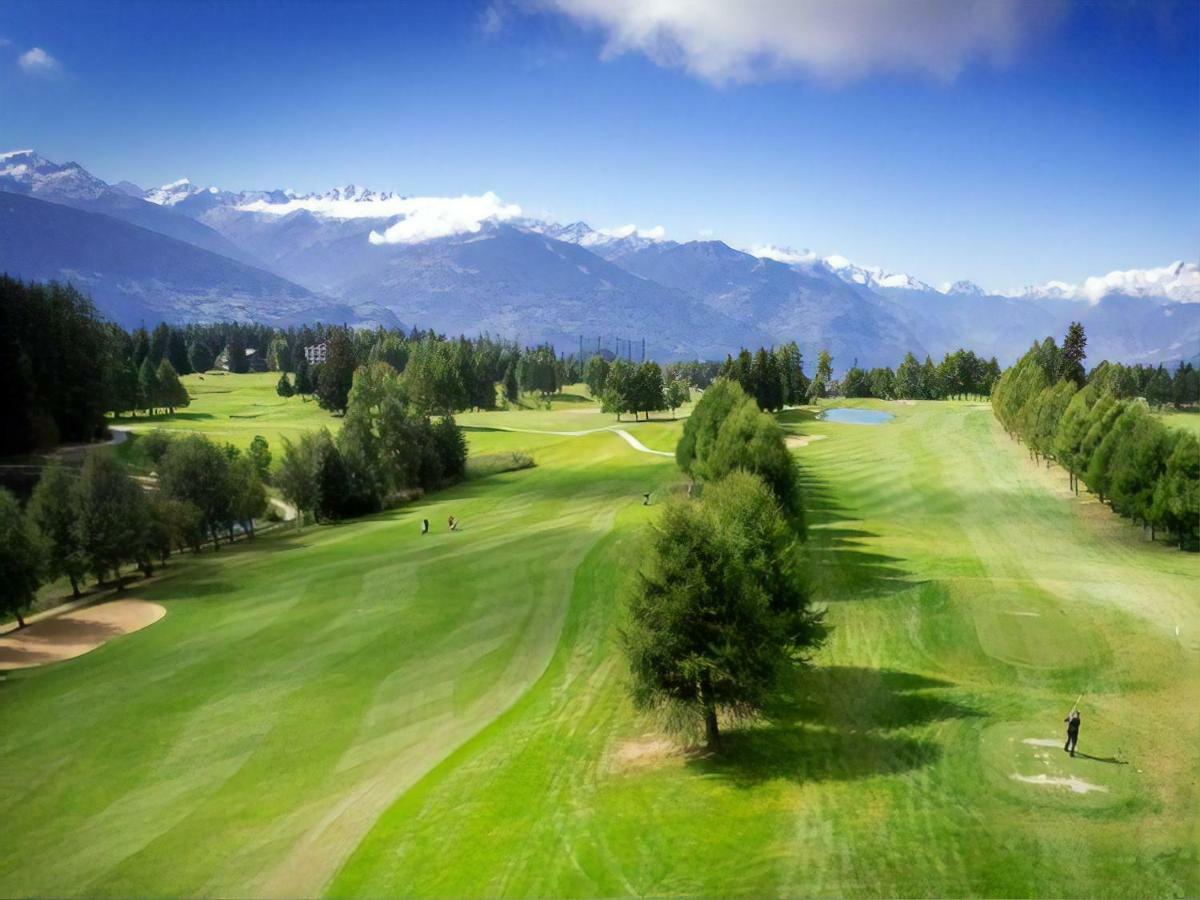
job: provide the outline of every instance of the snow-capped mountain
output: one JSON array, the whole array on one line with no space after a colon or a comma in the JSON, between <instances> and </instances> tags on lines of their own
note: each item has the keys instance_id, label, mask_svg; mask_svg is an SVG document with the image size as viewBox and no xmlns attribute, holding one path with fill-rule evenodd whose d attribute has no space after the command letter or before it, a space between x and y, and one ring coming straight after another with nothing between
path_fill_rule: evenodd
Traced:
<instances>
[{"instance_id":1,"label":"snow-capped mountain","mask_svg":"<svg viewBox=\"0 0 1200 900\"><path fill-rule=\"evenodd\" d=\"M634 224L612 229L594 229L586 223L579 221L566 225L529 220L526 227L560 241L586 247L606 259L613 260L627 254L636 252L656 244L669 243L673 246L675 242L666 242L665 230L660 226L640 231Z\"/></svg>"},{"instance_id":2,"label":"snow-capped mountain","mask_svg":"<svg viewBox=\"0 0 1200 900\"><path fill-rule=\"evenodd\" d=\"M1200 303L1200 268L1197 264L1177 261L1169 265L1157 268L1114 271L1102 276L1092 276L1077 284L1051 280L1041 285L1027 287L1010 295L1039 299L1082 300L1095 304L1106 296L1114 294L1132 297L1163 299L1181 303Z\"/></svg>"},{"instance_id":3,"label":"snow-capped mountain","mask_svg":"<svg viewBox=\"0 0 1200 900\"><path fill-rule=\"evenodd\" d=\"M0 189L37 195L47 199L63 198L80 199L95 199L110 191L109 186L74 162L59 164L48 161L32 150L17 150L0 154Z\"/></svg>"},{"instance_id":4,"label":"snow-capped mountain","mask_svg":"<svg viewBox=\"0 0 1200 900\"><path fill-rule=\"evenodd\" d=\"M214 195L219 193L218 188L211 188L205 189L192 184L189 179L183 178L169 184L146 191L142 195L144 200L161 206L172 207L185 200L198 194L207 192Z\"/></svg>"},{"instance_id":5,"label":"snow-capped mountain","mask_svg":"<svg viewBox=\"0 0 1200 900\"><path fill-rule=\"evenodd\" d=\"M796 251L791 248L765 245L746 251L760 258L769 259L792 266L800 271L810 272L816 269L823 269L832 273L845 282L877 289L929 290L929 285L907 274L889 272L879 267L856 265L844 256L836 255L821 257L811 250Z\"/></svg>"},{"instance_id":6,"label":"snow-capped mountain","mask_svg":"<svg viewBox=\"0 0 1200 900\"><path fill-rule=\"evenodd\" d=\"M660 357L707 356L795 338L808 355L829 346L840 364L895 364L906 350L939 355L963 345L1007 363L1047 334L1061 334L1072 319L1084 322L1094 358L1151 361L1191 358L1200 350L1200 269L1193 263L1111 273L1074 284L1054 282L1006 295L986 291L966 280L936 288L910 275L855 263L844 257L769 245L744 251L717 240L674 242L659 228L594 228L583 222L560 223L527 217L518 205L491 194L420 198L349 185L307 195L281 189L233 191L194 184L186 178L146 191L126 182L110 186L75 163L55 164L28 150L0 154L0 202L14 193L47 203L4 201L0 240L3 268L22 277L71 279L92 293L101 309L127 323L139 317L185 321L247 316L282 322L333 316L359 324L399 320L452 333L488 330L530 342L547 339L569 348L582 335L646 336L649 351ZM59 203L90 213L90 218L71 217L54 210ZM85 252L64 237L70 232L87 244Z\"/></svg>"},{"instance_id":7,"label":"snow-capped mountain","mask_svg":"<svg viewBox=\"0 0 1200 900\"><path fill-rule=\"evenodd\" d=\"M939 287L939 291L944 294L979 297L987 296L987 292L970 280L959 280Z\"/></svg>"}]
</instances>

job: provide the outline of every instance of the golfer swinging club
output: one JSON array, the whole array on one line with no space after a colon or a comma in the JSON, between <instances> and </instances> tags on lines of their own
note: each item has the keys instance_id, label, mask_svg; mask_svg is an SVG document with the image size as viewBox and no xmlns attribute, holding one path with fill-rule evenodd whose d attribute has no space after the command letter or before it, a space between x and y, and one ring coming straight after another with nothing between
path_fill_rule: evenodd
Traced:
<instances>
[{"instance_id":1,"label":"golfer swinging club","mask_svg":"<svg viewBox=\"0 0 1200 900\"><path fill-rule=\"evenodd\" d=\"M1065 720L1067 728L1066 742L1064 746L1064 751L1069 752L1072 757L1074 757L1080 726L1080 715L1077 708L1078 700L1076 705Z\"/></svg>"}]
</instances>

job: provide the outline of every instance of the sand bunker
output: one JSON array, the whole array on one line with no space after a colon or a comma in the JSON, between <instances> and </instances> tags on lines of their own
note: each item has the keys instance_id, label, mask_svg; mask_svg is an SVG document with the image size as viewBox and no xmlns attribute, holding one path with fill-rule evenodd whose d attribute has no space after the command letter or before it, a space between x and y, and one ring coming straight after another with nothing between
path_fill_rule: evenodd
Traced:
<instances>
[{"instance_id":1,"label":"sand bunker","mask_svg":"<svg viewBox=\"0 0 1200 900\"><path fill-rule=\"evenodd\" d=\"M1035 612L1010 610L1006 612L1011 615L1023 617L1040 617L1040 613Z\"/></svg>"},{"instance_id":2,"label":"sand bunker","mask_svg":"<svg viewBox=\"0 0 1200 900\"><path fill-rule=\"evenodd\" d=\"M41 665L80 656L116 637L139 630L161 619L167 612L162 606L140 600L122 599L79 609L29 624L26 628L0 636L0 669L15 669Z\"/></svg>"},{"instance_id":3,"label":"sand bunker","mask_svg":"<svg viewBox=\"0 0 1200 900\"><path fill-rule=\"evenodd\" d=\"M815 435L795 436L788 436L786 439L786 446L790 448L803 447L814 441L823 439L827 436L823 434L813 434Z\"/></svg>"},{"instance_id":4,"label":"sand bunker","mask_svg":"<svg viewBox=\"0 0 1200 900\"><path fill-rule=\"evenodd\" d=\"M1108 793L1109 787L1093 784L1072 776L1068 778L1051 777L1044 774L1033 776L1025 776L1014 773L1011 778L1022 782L1047 786L1055 786L1068 787L1072 792L1084 794L1094 791Z\"/></svg>"},{"instance_id":5,"label":"sand bunker","mask_svg":"<svg viewBox=\"0 0 1200 900\"><path fill-rule=\"evenodd\" d=\"M1057 748L1062 747L1064 741L1059 739L1051 739L1025 738L1022 743L1033 746L1046 747L1053 747Z\"/></svg>"}]
</instances>

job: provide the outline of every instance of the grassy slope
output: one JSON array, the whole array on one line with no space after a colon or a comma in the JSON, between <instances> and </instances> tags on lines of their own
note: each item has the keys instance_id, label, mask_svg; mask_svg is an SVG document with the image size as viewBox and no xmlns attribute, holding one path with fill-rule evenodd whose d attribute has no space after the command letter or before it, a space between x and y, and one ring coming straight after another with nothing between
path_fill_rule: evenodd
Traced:
<instances>
[{"instance_id":1,"label":"grassy slope","mask_svg":"<svg viewBox=\"0 0 1200 900\"><path fill-rule=\"evenodd\" d=\"M168 606L164 621L68 663L14 674L0 685L0 820L11 824L0 847L0 895L311 894L318 891L379 815L402 791L521 696L539 678L558 642L578 562L607 531L617 510L636 505L644 486L674 475L668 462L633 451L612 434L580 438L520 437L536 453L540 467L467 484L419 505L362 522L264 538L254 547L232 548L174 564L172 576L132 593ZM493 450L508 434L472 434L474 449ZM450 512L462 519L463 533L445 534L443 522ZM435 533L421 538L417 522L428 514Z\"/></svg>"},{"instance_id":2,"label":"grassy slope","mask_svg":"<svg viewBox=\"0 0 1200 900\"><path fill-rule=\"evenodd\" d=\"M1165 424L1200 434L1200 411L1194 410L1172 410L1161 413L1160 415Z\"/></svg>"},{"instance_id":3,"label":"grassy slope","mask_svg":"<svg viewBox=\"0 0 1200 900\"><path fill-rule=\"evenodd\" d=\"M804 413L789 414L798 431L829 436L799 451L810 480L815 588L828 603L835 634L811 673L774 710L774 725L729 735L727 757L628 758L654 726L628 709L614 652L614 589L632 563L630 536L637 514L629 510L581 566L563 640L547 673L512 711L467 743L388 810L335 880L333 894L697 894L1194 896L1200 888L1196 850L1198 661L1197 557L1137 542L1136 532L1096 506L1069 499L1058 475L1037 469L998 430L987 407L970 404L892 405L899 420L881 428L818 423ZM1118 756L1129 765L1063 756L1061 749L1025 744L1024 738L1056 740L1070 702L1086 687L1082 749L1099 758ZM1013 780L1012 775L1075 777L1108 790L1084 793Z\"/></svg>"},{"instance_id":4,"label":"grassy slope","mask_svg":"<svg viewBox=\"0 0 1200 900\"><path fill-rule=\"evenodd\" d=\"M210 372L203 375L188 375L181 379L191 397L191 404L172 415L138 416L111 420L113 425L137 432L160 428L175 431L199 431L244 449L257 434L266 437L273 449L277 447L282 436L295 440L302 432L327 427L336 432L341 422L319 407L313 398L281 398L275 390L279 375L273 372L233 375L221 372Z\"/></svg>"}]
</instances>

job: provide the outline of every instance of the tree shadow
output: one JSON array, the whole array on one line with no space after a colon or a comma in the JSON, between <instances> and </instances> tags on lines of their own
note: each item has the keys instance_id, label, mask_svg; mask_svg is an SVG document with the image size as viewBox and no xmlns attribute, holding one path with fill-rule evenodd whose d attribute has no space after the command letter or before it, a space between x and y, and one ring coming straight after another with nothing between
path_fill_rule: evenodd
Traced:
<instances>
[{"instance_id":1,"label":"tree shadow","mask_svg":"<svg viewBox=\"0 0 1200 900\"><path fill-rule=\"evenodd\" d=\"M795 672L777 698L768 705L760 722L725 733L719 753L694 754L686 765L703 774L724 777L741 787L750 787L767 780L786 779L797 781L842 781L903 772L931 765L942 756L937 744L893 732L949 719L975 717L981 713L932 693L954 686L949 683L902 671L849 667L828 667Z\"/></svg>"},{"instance_id":2,"label":"tree shadow","mask_svg":"<svg viewBox=\"0 0 1200 900\"><path fill-rule=\"evenodd\" d=\"M109 420L115 425L146 423L154 423L172 421L193 421L210 420L216 418L214 414L205 412L188 412L178 411L174 413L156 413L152 415L142 415L134 417L113 417Z\"/></svg>"},{"instance_id":3,"label":"tree shadow","mask_svg":"<svg viewBox=\"0 0 1200 900\"><path fill-rule=\"evenodd\" d=\"M911 589L922 582L904 567L904 559L874 551L871 541L878 536L864 527L839 501L826 484L801 465L799 472L807 520L807 543L812 567L813 585L817 599L827 602L841 602L889 595Z\"/></svg>"},{"instance_id":4,"label":"tree shadow","mask_svg":"<svg viewBox=\"0 0 1200 900\"><path fill-rule=\"evenodd\" d=\"M1116 765L1127 765L1130 763L1126 760L1122 760L1115 756L1105 757L1096 757L1076 750L1074 757L1105 764Z\"/></svg>"}]
</instances>

